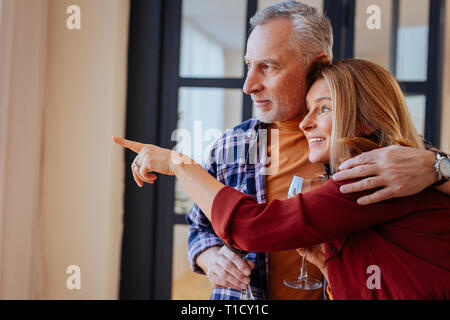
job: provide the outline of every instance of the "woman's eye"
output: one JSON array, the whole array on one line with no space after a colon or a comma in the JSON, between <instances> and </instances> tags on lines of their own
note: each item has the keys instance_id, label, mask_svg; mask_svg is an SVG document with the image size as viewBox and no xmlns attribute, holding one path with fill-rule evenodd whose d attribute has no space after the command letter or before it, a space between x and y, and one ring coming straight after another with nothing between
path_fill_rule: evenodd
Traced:
<instances>
[{"instance_id":1,"label":"woman's eye","mask_svg":"<svg viewBox=\"0 0 450 320\"><path fill-rule=\"evenodd\" d=\"M331 109L329 107L325 106L324 107L323 105L322 110L323 113L331 111Z\"/></svg>"}]
</instances>

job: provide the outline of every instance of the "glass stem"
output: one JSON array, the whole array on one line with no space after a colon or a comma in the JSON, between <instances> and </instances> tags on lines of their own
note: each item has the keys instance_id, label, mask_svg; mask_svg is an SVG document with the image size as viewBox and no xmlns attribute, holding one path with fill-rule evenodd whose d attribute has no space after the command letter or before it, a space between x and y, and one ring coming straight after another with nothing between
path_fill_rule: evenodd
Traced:
<instances>
[{"instance_id":1,"label":"glass stem","mask_svg":"<svg viewBox=\"0 0 450 320\"><path fill-rule=\"evenodd\" d=\"M241 289L241 300L248 300L247 290L245 289Z\"/></svg>"},{"instance_id":2,"label":"glass stem","mask_svg":"<svg viewBox=\"0 0 450 320\"><path fill-rule=\"evenodd\" d=\"M246 290L247 300L257 300L254 297L250 287L250 284Z\"/></svg>"},{"instance_id":3,"label":"glass stem","mask_svg":"<svg viewBox=\"0 0 450 320\"><path fill-rule=\"evenodd\" d=\"M241 299L244 300L256 300L253 295L253 294L251 290L250 283L247 288L248 289L242 289L241 292ZM245 261L247 260L244 256L243 259Z\"/></svg>"},{"instance_id":4,"label":"glass stem","mask_svg":"<svg viewBox=\"0 0 450 320\"><path fill-rule=\"evenodd\" d=\"M301 267L299 279L304 279L308 278L307 268L306 265L306 260L304 255L302 258L302 262Z\"/></svg>"}]
</instances>

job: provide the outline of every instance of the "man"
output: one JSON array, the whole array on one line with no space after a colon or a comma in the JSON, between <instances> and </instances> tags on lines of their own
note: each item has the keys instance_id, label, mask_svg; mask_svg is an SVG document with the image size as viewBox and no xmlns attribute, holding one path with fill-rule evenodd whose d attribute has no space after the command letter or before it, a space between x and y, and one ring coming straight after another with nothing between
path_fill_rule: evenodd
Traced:
<instances>
[{"instance_id":1,"label":"man","mask_svg":"<svg viewBox=\"0 0 450 320\"><path fill-rule=\"evenodd\" d=\"M206 167L210 174L223 183L254 196L260 203L286 197L292 175L311 175L323 173L323 168L308 162L308 142L298 127L303 115L306 90L304 83L308 67L315 58L322 56L332 57L332 30L329 20L312 7L293 1L288 1L270 6L261 10L251 19L252 31L248 39L245 61L248 67L248 74L243 90L252 97L257 111L257 118L243 123L224 135L212 148L210 160ZM249 285L256 299L322 299L322 292L291 289L283 285L283 279L298 276L301 259L296 251L265 253L248 253L245 261L237 254L229 250L215 234L210 224L196 204L186 217L190 228L188 255L193 272L206 274L215 287L210 299L241 299L241 290ZM342 169L349 169L334 178L346 179L356 177L371 177L348 187L342 192L352 192L384 186L380 191L360 200L361 205L384 200L388 198L414 194L435 183L437 178L434 168L436 155L432 152L399 147L390 147L355 158L344 164ZM270 170L271 175L265 175L271 165L264 163L264 157L257 157L257 161L253 161L252 147L261 141L266 129L268 138L267 153L278 170ZM321 272L309 263L308 270L310 277L321 278ZM224 156L233 150L241 150L241 152L232 152L232 158ZM256 137L248 136L249 131L256 132Z\"/></svg>"}]
</instances>

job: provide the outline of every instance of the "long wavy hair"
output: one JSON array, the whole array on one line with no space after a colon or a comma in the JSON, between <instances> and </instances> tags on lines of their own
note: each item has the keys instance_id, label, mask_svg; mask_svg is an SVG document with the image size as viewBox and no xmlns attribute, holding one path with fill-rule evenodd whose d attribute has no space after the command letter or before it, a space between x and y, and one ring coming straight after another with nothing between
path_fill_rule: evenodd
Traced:
<instances>
[{"instance_id":1,"label":"long wavy hair","mask_svg":"<svg viewBox=\"0 0 450 320\"><path fill-rule=\"evenodd\" d=\"M421 149L425 149L423 140L417 131L407 106L404 95L396 79L384 68L374 63L358 59L350 59L330 64L326 57L320 57L312 63L307 78L307 87L310 88L314 82L321 79L325 80L330 90L332 105L332 132L330 154L330 168L332 173L336 172L342 162L360 154L374 149L394 145L406 146Z\"/></svg>"}]
</instances>

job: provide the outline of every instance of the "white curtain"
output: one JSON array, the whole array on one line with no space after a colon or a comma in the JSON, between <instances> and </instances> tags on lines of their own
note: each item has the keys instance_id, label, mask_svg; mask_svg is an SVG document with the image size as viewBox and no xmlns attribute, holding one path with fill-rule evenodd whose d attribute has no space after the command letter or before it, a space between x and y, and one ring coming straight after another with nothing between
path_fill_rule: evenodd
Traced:
<instances>
[{"instance_id":1,"label":"white curtain","mask_svg":"<svg viewBox=\"0 0 450 320\"><path fill-rule=\"evenodd\" d=\"M44 81L46 57L45 52L47 29L47 0L1 0L0 29L0 200L0 299L36 299L41 297L43 285L43 274L39 227L40 187L41 179L40 175L42 147L42 123L44 107Z\"/></svg>"}]
</instances>

